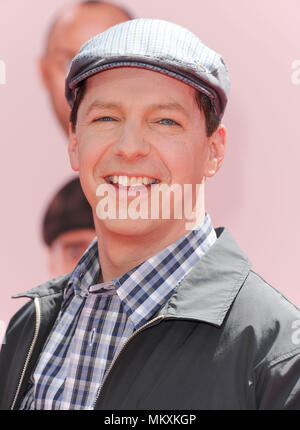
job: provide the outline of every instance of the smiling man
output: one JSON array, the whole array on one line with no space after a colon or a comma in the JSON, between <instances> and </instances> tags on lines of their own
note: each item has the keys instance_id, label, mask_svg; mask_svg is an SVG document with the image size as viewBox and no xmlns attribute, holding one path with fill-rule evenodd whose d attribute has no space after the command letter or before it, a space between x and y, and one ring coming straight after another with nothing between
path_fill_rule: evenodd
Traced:
<instances>
[{"instance_id":1,"label":"smiling man","mask_svg":"<svg viewBox=\"0 0 300 430\"><path fill-rule=\"evenodd\" d=\"M80 172L81 182L84 192L93 208L97 207L98 199L96 191L99 185L111 182L116 189L117 206L121 206L135 197L134 188L148 188L150 192L144 192L141 197L147 200L147 205L151 207L151 197L156 185L169 185L200 184L204 177L212 176L222 162L225 144L225 126L219 125L208 137L205 122L205 113L197 106L197 97L195 89L163 74L137 67L122 67L104 71L89 78L77 114L77 124L73 124L69 149L72 168ZM141 219L137 221L132 218L99 220L96 215L95 222L98 237L103 237L103 245L98 245L103 279L109 281L127 272L174 242L185 234L185 225L187 221L184 216L180 219ZM124 189L127 185L132 194Z\"/></svg>"},{"instance_id":2,"label":"smiling man","mask_svg":"<svg viewBox=\"0 0 300 430\"><path fill-rule=\"evenodd\" d=\"M219 55L207 47L193 34L181 27L164 21L139 19L117 25L87 42L73 60L66 82L66 96L71 108L69 155L73 169L79 173L83 190L92 208L97 236L72 273L20 295L32 299L12 320L8 329L0 360L1 381L0 396L3 409L217 409L299 409L300 401L300 311L251 269L251 265L226 228L213 228L209 215L205 212L204 195L205 180L217 172L223 161L226 139L225 127L220 122L227 103L229 84L227 68ZM158 190L175 190L170 199L170 217L164 217L160 207L156 216L132 217L127 211L139 194L139 205L152 210ZM109 216L103 217L100 209L105 197L104 189L114 197L107 202ZM174 210L188 205L193 211L182 211L182 216L174 216ZM190 193L179 192L189 187ZM162 205L166 197L162 192Z\"/></svg>"}]
</instances>

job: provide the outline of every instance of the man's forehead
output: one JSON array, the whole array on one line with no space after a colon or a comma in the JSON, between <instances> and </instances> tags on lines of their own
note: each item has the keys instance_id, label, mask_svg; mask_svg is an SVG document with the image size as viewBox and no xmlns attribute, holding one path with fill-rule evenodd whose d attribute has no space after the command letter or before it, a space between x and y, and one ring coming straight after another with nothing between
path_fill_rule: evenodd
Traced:
<instances>
[{"instance_id":1,"label":"man's forehead","mask_svg":"<svg viewBox=\"0 0 300 430\"><path fill-rule=\"evenodd\" d=\"M84 81L85 90L85 94L89 100L89 104L99 105L106 102L111 104L120 98L122 89L126 92L130 91L127 85L134 86L143 91L148 99L154 98L155 103L151 102L153 104L167 106L171 109L178 107L178 94L188 96L190 100L194 101L197 91L188 85L172 77L167 76L161 73L140 68L132 67L122 67L104 71L94 75ZM158 87L160 91L155 91ZM117 88L117 93L114 92ZM143 102L143 99L139 101Z\"/></svg>"}]
</instances>

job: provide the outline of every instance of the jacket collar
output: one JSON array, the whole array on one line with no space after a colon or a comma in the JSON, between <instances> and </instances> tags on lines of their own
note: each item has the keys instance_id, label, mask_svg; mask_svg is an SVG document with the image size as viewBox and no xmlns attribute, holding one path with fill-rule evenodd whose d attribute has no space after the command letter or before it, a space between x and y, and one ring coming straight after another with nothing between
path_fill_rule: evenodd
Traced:
<instances>
[{"instance_id":1,"label":"jacket collar","mask_svg":"<svg viewBox=\"0 0 300 430\"><path fill-rule=\"evenodd\" d=\"M24 292L11 296L14 298L18 298L25 297L34 299L35 298L40 298L52 295L62 294L68 283L71 273L69 273L62 276L57 277L39 286Z\"/></svg>"},{"instance_id":2,"label":"jacket collar","mask_svg":"<svg viewBox=\"0 0 300 430\"><path fill-rule=\"evenodd\" d=\"M220 327L224 319L241 287L248 275L251 268L251 263L238 246L229 231L225 227L216 228L217 240L207 252L182 281L178 286L174 294L160 311L159 315L170 318L179 318L200 320Z\"/></svg>"},{"instance_id":3,"label":"jacket collar","mask_svg":"<svg viewBox=\"0 0 300 430\"><path fill-rule=\"evenodd\" d=\"M236 243L229 231L225 227L216 228L217 240L183 280L178 285L175 292L159 312L159 315L170 318L179 318L200 320L220 327L224 319L241 287L248 275L251 268L251 263ZM67 285L71 274L67 274L47 282L40 286L25 292L12 296L15 298L22 297L39 298L55 294L63 294L63 290Z\"/></svg>"}]
</instances>

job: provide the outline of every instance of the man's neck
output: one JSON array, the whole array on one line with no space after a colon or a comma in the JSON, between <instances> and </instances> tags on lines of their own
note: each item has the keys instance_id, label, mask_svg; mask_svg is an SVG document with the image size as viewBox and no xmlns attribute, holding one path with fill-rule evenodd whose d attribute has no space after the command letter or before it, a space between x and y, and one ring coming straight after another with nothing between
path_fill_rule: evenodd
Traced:
<instances>
[{"instance_id":1,"label":"man's neck","mask_svg":"<svg viewBox=\"0 0 300 430\"><path fill-rule=\"evenodd\" d=\"M167 227L163 224L158 228L146 234L129 235L117 234L107 229L102 225L96 225L96 229L98 240L98 249L103 281L104 283L121 276L158 253L182 237L188 232L185 228L185 223L181 220L180 224L177 219Z\"/></svg>"}]
</instances>

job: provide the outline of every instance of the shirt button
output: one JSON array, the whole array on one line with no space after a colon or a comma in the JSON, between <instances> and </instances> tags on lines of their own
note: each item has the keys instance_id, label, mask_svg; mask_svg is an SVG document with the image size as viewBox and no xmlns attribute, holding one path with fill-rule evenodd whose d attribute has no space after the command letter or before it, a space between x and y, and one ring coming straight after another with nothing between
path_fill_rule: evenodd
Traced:
<instances>
[{"instance_id":1,"label":"shirt button","mask_svg":"<svg viewBox=\"0 0 300 430\"><path fill-rule=\"evenodd\" d=\"M94 341L95 331L96 333L96 328L93 328L91 332L90 337L89 345L92 346Z\"/></svg>"}]
</instances>

